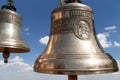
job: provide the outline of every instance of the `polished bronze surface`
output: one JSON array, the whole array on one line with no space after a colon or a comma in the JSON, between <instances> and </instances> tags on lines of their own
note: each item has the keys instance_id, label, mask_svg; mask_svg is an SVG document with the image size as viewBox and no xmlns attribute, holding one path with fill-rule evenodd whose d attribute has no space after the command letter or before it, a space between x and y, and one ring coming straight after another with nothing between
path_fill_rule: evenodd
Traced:
<instances>
[{"instance_id":1,"label":"polished bronze surface","mask_svg":"<svg viewBox=\"0 0 120 80\"><path fill-rule=\"evenodd\" d=\"M77 75L90 74L97 74L114 72L118 71L118 67L116 61L107 53L103 50L96 36L96 34L94 26L93 13L92 9L88 6L81 3L72 2L70 3L63 3L61 0L61 6L57 8L52 12L51 17L51 27L50 38L46 48L42 54L42 55L39 56L34 65L34 71L42 73L55 74Z\"/></svg>"},{"instance_id":2,"label":"polished bronze surface","mask_svg":"<svg viewBox=\"0 0 120 80\"><path fill-rule=\"evenodd\" d=\"M4 57L6 55L10 53L10 52L15 53L20 53L29 52L30 49L29 48L25 41L23 40L21 32L22 19L20 15L14 11L12 11L8 9L4 9L0 10L0 52L3 52L3 57L5 58L5 63L9 62L6 60L8 59Z\"/></svg>"}]
</instances>

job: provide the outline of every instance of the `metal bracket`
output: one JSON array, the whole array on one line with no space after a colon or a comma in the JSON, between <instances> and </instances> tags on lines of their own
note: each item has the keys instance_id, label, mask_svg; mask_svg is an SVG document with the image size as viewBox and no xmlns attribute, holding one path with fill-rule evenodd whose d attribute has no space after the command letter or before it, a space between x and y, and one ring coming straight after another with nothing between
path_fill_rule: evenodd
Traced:
<instances>
[{"instance_id":1,"label":"metal bracket","mask_svg":"<svg viewBox=\"0 0 120 80\"><path fill-rule=\"evenodd\" d=\"M8 10L16 11L16 8L15 8L13 0L7 0L7 4L2 6L1 9L10 9Z\"/></svg>"},{"instance_id":2,"label":"metal bracket","mask_svg":"<svg viewBox=\"0 0 120 80\"><path fill-rule=\"evenodd\" d=\"M76 2L81 3L82 3L81 0L59 0L61 5L63 5L67 3L75 2L78 3Z\"/></svg>"},{"instance_id":3,"label":"metal bracket","mask_svg":"<svg viewBox=\"0 0 120 80\"><path fill-rule=\"evenodd\" d=\"M59 0L61 6L65 4L64 0Z\"/></svg>"}]
</instances>

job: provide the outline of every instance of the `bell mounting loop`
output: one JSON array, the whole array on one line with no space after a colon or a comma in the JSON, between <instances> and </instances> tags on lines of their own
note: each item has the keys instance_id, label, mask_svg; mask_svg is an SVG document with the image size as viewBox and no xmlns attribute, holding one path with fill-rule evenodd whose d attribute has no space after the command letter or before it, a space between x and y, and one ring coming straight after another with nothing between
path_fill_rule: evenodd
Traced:
<instances>
[{"instance_id":1,"label":"bell mounting loop","mask_svg":"<svg viewBox=\"0 0 120 80\"><path fill-rule=\"evenodd\" d=\"M78 3L82 3L81 0L59 0L61 5L63 5L67 3L74 3L72 2Z\"/></svg>"},{"instance_id":2,"label":"bell mounting loop","mask_svg":"<svg viewBox=\"0 0 120 80\"><path fill-rule=\"evenodd\" d=\"M1 9L8 9L14 11L16 11L16 9L14 5L14 1L12 0L7 0L7 4L2 6Z\"/></svg>"},{"instance_id":3,"label":"bell mounting loop","mask_svg":"<svg viewBox=\"0 0 120 80\"><path fill-rule=\"evenodd\" d=\"M64 1L65 0L59 0L61 6L65 4Z\"/></svg>"},{"instance_id":4,"label":"bell mounting loop","mask_svg":"<svg viewBox=\"0 0 120 80\"><path fill-rule=\"evenodd\" d=\"M81 3L81 1L79 0L64 0L65 3L69 3L76 2Z\"/></svg>"}]
</instances>

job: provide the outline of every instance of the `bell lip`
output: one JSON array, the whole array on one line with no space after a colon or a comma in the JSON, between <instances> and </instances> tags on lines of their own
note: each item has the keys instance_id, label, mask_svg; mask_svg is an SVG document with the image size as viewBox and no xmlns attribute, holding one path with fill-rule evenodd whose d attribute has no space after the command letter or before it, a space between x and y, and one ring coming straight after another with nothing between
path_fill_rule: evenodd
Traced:
<instances>
[{"instance_id":1,"label":"bell lip","mask_svg":"<svg viewBox=\"0 0 120 80\"><path fill-rule=\"evenodd\" d=\"M42 68L40 67L41 65L39 62L40 57L42 60L42 55L40 55L38 59L35 61L34 65L33 70L38 73L50 74L63 75L85 75L94 74L98 74L113 73L119 71L118 63L112 58L112 56L107 53L106 54L107 57L112 59L112 64L113 66L112 67L108 67L94 68L78 68L78 69L74 67L74 68L69 69L65 68L66 69L56 68L43 68L45 67ZM49 65L48 63L47 65Z\"/></svg>"},{"instance_id":2,"label":"bell lip","mask_svg":"<svg viewBox=\"0 0 120 80\"><path fill-rule=\"evenodd\" d=\"M99 71L94 70L90 70L84 71L85 70L81 71L77 71L79 70L74 71L70 70L66 71L68 70L64 71L60 70L62 71L58 70L60 71L53 70L55 71L51 70L46 70L40 69L42 70L38 71L34 69L34 72L46 74L50 74L59 75L90 75L101 74L105 74L114 73L120 70L117 68L115 69L109 69L105 70L107 69L103 70L97 70Z\"/></svg>"},{"instance_id":3,"label":"bell lip","mask_svg":"<svg viewBox=\"0 0 120 80\"><path fill-rule=\"evenodd\" d=\"M9 52L14 53L25 53L30 52L30 48L28 47L16 47L11 46L7 47L0 47L0 52L3 52L6 48Z\"/></svg>"},{"instance_id":4,"label":"bell lip","mask_svg":"<svg viewBox=\"0 0 120 80\"><path fill-rule=\"evenodd\" d=\"M2 52L6 50L10 51L8 52L17 53L23 53L30 52L30 50L29 46L26 42L22 40L18 41L19 40L15 41L10 40L12 41L5 40L7 41L4 40L3 43L1 40L0 47L0 52Z\"/></svg>"}]
</instances>

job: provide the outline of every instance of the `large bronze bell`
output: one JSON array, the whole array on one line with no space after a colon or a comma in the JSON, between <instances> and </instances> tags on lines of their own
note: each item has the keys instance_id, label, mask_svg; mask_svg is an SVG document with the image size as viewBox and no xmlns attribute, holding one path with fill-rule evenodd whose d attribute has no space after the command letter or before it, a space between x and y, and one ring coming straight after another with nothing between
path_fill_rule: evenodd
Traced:
<instances>
[{"instance_id":1,"label":"large bronze bell","mask_svg":"<svg viewBox=\"0 0 120 80\"><path fill-rule=\"evenodd\" d=\"M1 7L3 8L0 10L0 52L3 52L3 56L5 60L4 62L6 63L8 62L7 58L9 57L9 53L11 52L14 53L18 53L29 52L30 49L29 48L25 41L23 39L21 34L21 30L22 20L21 16L17 13L16 12L15 13L16 9L10 1L14 1L12 0L8 0L8 4Z\"/></svg>"},{"instance_id":2,"label":"large bronze bell","mask_svg":"<svg viewBox=\"0 0 120 80\"><path fill-rule=\"evenodd\" d=\"M66 0L63 2L64 0L60 0L61 2L61 6L57 8L52 12L51 17L51 27L50 38L46 48L43 53L43 54L39 56L34 65L34 70L35 72L53 74L63 74L70 75L68 79L73 80L70 78L74 78L76 80L75 75L92 74L97 74L114 72L118 71L118 67L116 62L108 53L104 52L96 36L95 30L94 26L93 13L92 9L88 6L81 3L81 1L77 0Z\"/></svg>"}]
</instances>

